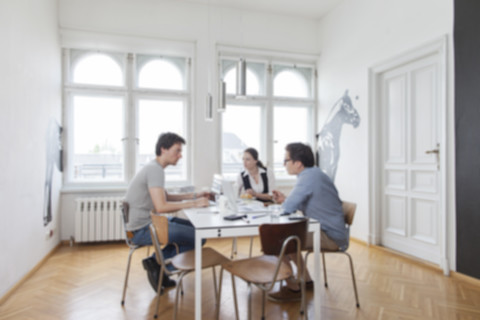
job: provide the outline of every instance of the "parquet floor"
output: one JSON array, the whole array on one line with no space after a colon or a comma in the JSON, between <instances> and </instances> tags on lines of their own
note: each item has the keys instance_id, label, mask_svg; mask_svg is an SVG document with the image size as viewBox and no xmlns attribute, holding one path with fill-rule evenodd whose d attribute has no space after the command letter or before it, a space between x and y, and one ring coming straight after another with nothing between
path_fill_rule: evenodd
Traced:
<instances>
[{"instance_id":1,"label":"parquet floor","mask_svg":"<svg viewBox=\"0 0 480 320\"><path fill-rule=\"evenodd\" d=\"M384 249L352 242L349 251L354 259L361 309L356 308L347 259L342 255L333 254L327 255L328 289L321 286L322 298L322 319L480 319L480 281L464 279L460 277L445 277L439 270L392 253ZM133 256L129 285L124 308L120 303L128 251L124 243L61 246L35 274L22 284L0 307L0 319L66 319L70 320L107 319L153 319L153 310L155 306L155 294L148 282L140 260L146 256L146 249L137 250ZM266 302L266 319L298 319L299 303L279 303ZM194 277L191 273L184 282L185 296L180 300L178 320L193 319L194 303ZM234 319L234 311L230 276L225 272L222 291L220 319ZM211 270L204 270L203 319L214 319L214 303ZM171 319L173 310L174 289L161 296L160 319ZM246 285L239 279L237 283L241 319L246 319ZM229 256L231 241L224 239L208 240L207 244ZM253 289L254 320L260 318L261 299L260 291ZM248 239L239 239L240 257L248 252ZM310 319L315 319L313 313L312 292L309 292L307 301ZM259 253L258 238L255 243L255 253ZM313 269L313 259L309 259L309 267Z\"/></svg>"}]
</instances>

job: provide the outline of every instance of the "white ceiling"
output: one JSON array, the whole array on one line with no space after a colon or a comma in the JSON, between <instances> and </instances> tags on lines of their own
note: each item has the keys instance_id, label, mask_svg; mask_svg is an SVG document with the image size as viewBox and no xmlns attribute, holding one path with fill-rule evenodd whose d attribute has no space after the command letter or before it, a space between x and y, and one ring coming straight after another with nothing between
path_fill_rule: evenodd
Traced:
<instances>
[{"instance_id":1,"label":"white ceiling","mask_svg":"<svg viewBox=\"0 0 480 320\"><path fill-rule=\"evenodd\" d=\"M187 0L188 2L201 3L207 5L225 7L253 11L266 12L292 16L296 16L314 19L319 19L344 0Z\"/></svg>"}]
</instances>

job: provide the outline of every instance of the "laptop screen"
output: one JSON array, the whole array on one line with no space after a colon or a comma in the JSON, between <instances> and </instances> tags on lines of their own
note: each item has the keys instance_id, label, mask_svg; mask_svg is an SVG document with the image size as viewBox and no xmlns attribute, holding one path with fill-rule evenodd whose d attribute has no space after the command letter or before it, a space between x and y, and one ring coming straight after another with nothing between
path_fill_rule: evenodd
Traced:
<instances>
[{"instance_id":1,"label":"laptop screen","mask_svg":"<svg viewBox=\"0 0 480 320\"><path fill-rule=\"evenodd\" d=\"M214 174L212 182L211 191L212 192L216 194L221 194L222 192L222 185L223 179L222 175L218 174Z\"/></svg>"},{"instance_id":2,"label":"laptop screen","mask_svg":"<svg viewBox=\"0 0 480 320\"><path fill-rule=\"evenodd\" d=\"M234 189L231 182L230 182L226 180L222 180L222 183L223 193L226 197L228 201L231 208L235 211L237 210L237 197L234 191Z\"/></svg>"}]
</instances>

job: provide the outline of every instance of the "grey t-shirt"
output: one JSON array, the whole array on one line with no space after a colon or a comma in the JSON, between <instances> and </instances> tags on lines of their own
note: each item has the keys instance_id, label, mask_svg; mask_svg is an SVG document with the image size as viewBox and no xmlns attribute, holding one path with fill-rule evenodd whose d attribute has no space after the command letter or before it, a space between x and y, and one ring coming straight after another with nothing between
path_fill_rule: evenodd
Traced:
<instances>
[{"instance_id":1,"label":"grey t-shirt","mask_svg":"<svg viewBox=\"0 0 480 320\"><path fill-rule=\"evenodd\" d=\"M129 204L129 221L127 224L127 230L132 231L140 229L146 226L151 222L150 213L154 208L154 206L149 192L149 188L156 187L164 188L165 184L165 179L164 168L155 160L152 161L145 165L136 175L131 182L126 193L125 199Z\"/></svg>"}]
</instances>

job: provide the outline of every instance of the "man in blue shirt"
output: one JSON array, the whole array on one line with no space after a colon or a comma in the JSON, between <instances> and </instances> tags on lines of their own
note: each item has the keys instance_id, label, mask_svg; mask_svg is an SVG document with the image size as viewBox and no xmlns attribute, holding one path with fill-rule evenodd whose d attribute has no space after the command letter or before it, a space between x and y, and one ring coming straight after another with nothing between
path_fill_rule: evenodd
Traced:
<instances>
[{"instance_id":1,"label":"man in blue shirt","mask_svg":"<svg viewBox=\"0 0 480 320\"><path fill-rule=\"evenodd\" d=\"M284 161L284 165L289 175L297 175L297 182L287 198L281 191L273 190L273 198L275 202L283 204L283 208L285 212L294 212L298 210L302 211L305 216L317 219L321 224L321 245L322 249L338 250L348 247L349 235L349 230L345 223L342 207L342 202L339 198L337 190L333 183L327 175L317 167L314 167L314 158L312 150L309 146L301 143L291 143L286 146L286 151ZM300 298L300 293L297 285L290 283L285 287L281 288L279 292L269 294L270 300L279 301L296 300ZM311 233L307 236L307 246L313 246L313 237ZM307 285L312 283L307 272Z\"/></svg>"}]
</instances>

